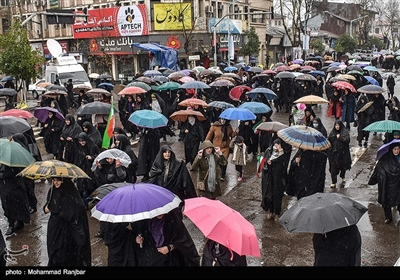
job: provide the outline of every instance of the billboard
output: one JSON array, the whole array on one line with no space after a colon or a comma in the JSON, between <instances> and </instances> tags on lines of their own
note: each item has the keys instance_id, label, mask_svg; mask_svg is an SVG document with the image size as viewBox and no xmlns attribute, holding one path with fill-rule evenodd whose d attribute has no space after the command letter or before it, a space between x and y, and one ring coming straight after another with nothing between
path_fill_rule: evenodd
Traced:
<instances>
[{"instance_id":1,"label":"billboard","mask_svg":"<svg viewBox=\"0 0 400 280\"><path fill-rule=\"evenodd\" d=\"M73 31L73 35L75 39L102 38L128 36L139 36L148 35L148 25L146 13L146 8L145 4L138 4L138 5L114 7L110 8L94 9L88 10L88 16L86 21L82 18L76 18L74 24L72 25ZM83 10L78 12L74 14L83 14Z\"/></svg>"},{"instance_id":2,"label":"billboard","mask_svg":"<svg viewBox=\"0 0 400 280\"><path fill-rule=\"evenodd\" d=\"M188 30L192 29L192 4L188 2L181 3L173 4L166 3L158 4L154 4L154 30L184 30L182 29Z\"/></svg>"},{"instance_id":3,"label":"billboard","mask_svg":"<svg viewBox=\"0 0 400 280\"><path fill-rule=\"evenodd\" d=\"M217 24L216 29L216 33L221 34L228 34L228 30L230 30L230 34L242 34L242 20L232 20L228 18L225 18L221 20L220 18L210 18L209 21L209 32L213 33L213 29L215 25L216 24Z\"/></svg>"}]
</instances>

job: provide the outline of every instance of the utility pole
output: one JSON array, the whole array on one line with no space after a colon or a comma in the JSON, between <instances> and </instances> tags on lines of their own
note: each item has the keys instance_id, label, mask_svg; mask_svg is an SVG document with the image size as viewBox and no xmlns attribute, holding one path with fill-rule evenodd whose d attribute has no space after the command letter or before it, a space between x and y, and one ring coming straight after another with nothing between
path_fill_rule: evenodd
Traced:
<instances>
[{"instance_id":1,"label":"utility pole","mask_svg":"<svg viewBox=\"0 0 400 280\"><path fill-rule=\"evenodd\" d=\"M350 21L350 27L349 34L351 38L352 36L352 23L355 21L357 21L363 18L368 17L368 15L364 15L366 16L359 17L355 19L351 20Z\"/></svg>"}]
</instances>

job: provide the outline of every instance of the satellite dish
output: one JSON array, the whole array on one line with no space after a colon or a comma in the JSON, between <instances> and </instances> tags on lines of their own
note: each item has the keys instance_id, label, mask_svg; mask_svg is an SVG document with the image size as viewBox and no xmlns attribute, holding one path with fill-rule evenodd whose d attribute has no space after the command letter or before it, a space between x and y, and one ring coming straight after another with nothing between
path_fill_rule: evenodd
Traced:
<instances>
[{"instance_id":1,"label":"satellite dish","mask_svg":"<svg viewBox=\"0 0 400 280\"><path fill-rule=\"evenodd\" d=\"M48 39L47 42L47 46L50 53L53 57L59 57L62 53L62 48L61 46L56 40L52 39Z\"/></svg>"}]
</instances>

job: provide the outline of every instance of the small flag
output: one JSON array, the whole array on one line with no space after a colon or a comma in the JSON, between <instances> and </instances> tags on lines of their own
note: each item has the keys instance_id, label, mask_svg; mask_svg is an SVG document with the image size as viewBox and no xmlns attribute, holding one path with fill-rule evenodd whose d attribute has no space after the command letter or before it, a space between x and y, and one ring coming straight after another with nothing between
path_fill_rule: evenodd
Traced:
<instances>
[{"instance_id":1,"label":"small flag","mask_svg":"<svg viewBox=\"0 0 400 280\"><path fill-rule=\"evenodd\" d=\"M102 148L107 149L109 148L111 140L113 136L113 132L115 127L114 105L113 104L113 95L111 98L111 106L110 110L106 127L103 137L102 144Z\"/></svg>"}]
</instances>

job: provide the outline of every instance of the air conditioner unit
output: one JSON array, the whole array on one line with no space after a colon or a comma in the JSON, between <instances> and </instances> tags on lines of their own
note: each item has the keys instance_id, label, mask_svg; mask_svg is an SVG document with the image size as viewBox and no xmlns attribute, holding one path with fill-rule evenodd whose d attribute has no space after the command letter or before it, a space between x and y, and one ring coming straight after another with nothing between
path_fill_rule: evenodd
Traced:
<instances>
[{"instance_id":1,"label":"air conditioner unit","mask_svg":"<svg viewBox=\"0 0 400 280\"><path fill-rule=\"evenodd\" d=\"M213 6L206 6L206 13L213 13Z\"/></svg>"},{"instance_id":2,"label":"air conditioner unit","mask_svg":"<svg viewBox=\"0 0 400 280\"><path fill-rule=\"evenodd\" d=\"M223 4L222 3L218 3L218 9L221 10L223 9Z\"/></svg>"}]
</instances>

